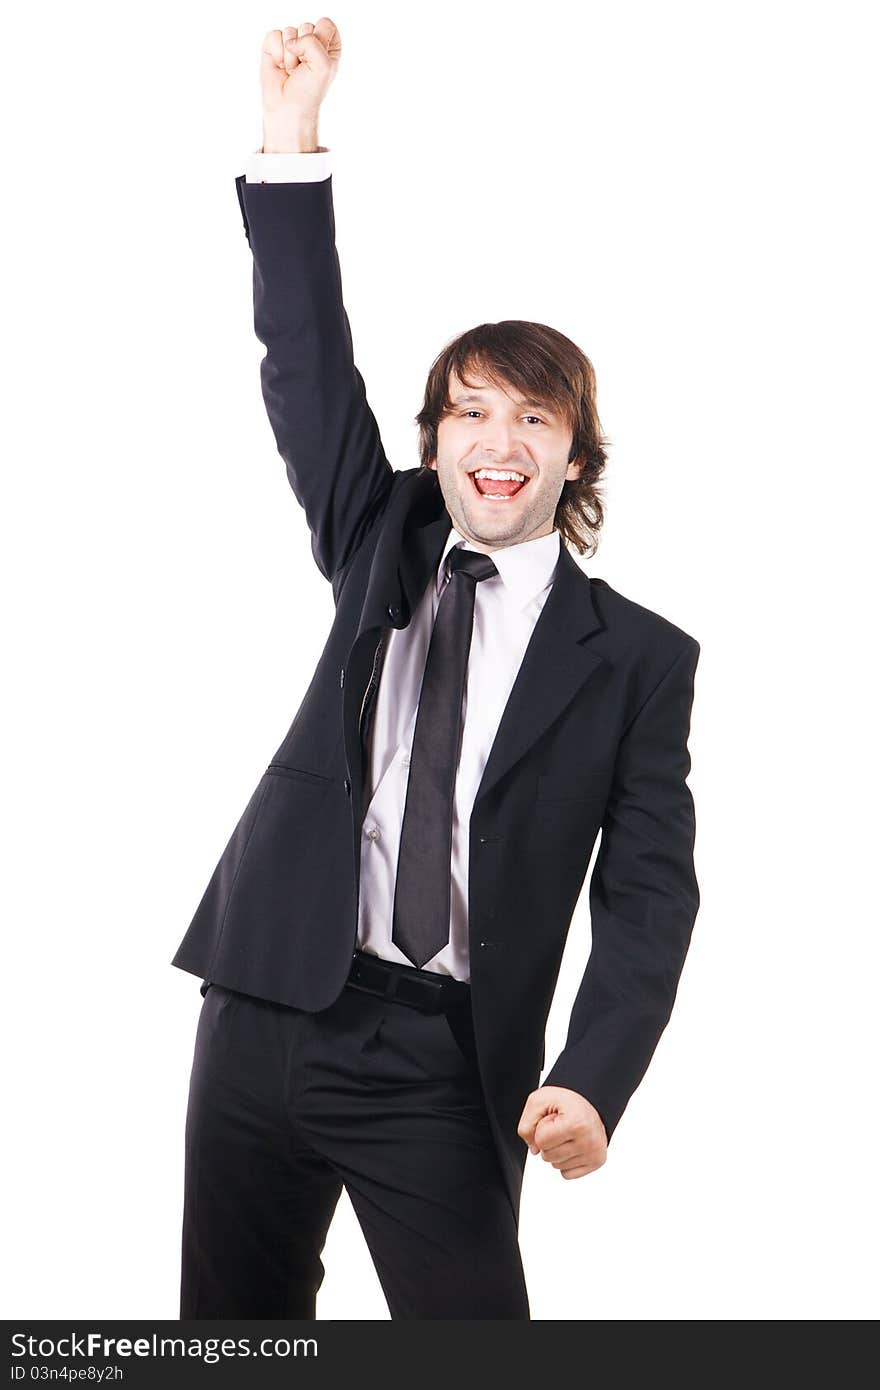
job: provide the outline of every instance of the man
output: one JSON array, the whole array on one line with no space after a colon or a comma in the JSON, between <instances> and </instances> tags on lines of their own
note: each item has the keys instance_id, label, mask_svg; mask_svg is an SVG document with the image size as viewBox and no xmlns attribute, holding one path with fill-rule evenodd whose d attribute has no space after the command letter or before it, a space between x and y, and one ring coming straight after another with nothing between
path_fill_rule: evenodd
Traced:
<instances>
[{"instance_id":1,"label":"man","mask_svg":"<svg viewBox=\"0 0 880 1390\"><path fill-rule=\"evenodd\" d=\"M255 329L267 349L261 370L265 404L292 487L310 523L313 557L332 587L336 618L301 707L236 826L173 963L205 978L187 1118L181 1317L314 1317L325 1235L343 1185L351 1197L394 1318L529 1318L517 1232L525 1153L538 1153L568 1180L594 1171L668 1021L698 906L687 740L699 646L686 632L582 572L563 542L584 550L603 519L596 484L604 463L591 363L554 329L518 321L482 325L449 344L432 367L420 416L420 468L392 471L353 360L336 253L328 152L317 145L318 112L342 51L337 28L329 19L267 34L262 59L264 146L235 184L254 263ZM603 837L590 887L593 943L562 1053L539 1086L545 1024L571 918L600 828Z\"/></svg>"}]
</instances>

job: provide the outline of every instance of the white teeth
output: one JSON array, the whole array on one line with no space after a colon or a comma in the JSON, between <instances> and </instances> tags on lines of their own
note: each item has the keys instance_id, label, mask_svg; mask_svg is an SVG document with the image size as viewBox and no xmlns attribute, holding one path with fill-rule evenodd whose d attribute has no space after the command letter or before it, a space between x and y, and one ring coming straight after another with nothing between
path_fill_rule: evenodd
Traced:
<instances>
[{"instance_id":1,"label":"white teeth","mask_svg":"<svg viewBox=\"0 0 880 1390\"><path fill-rule=\"evenodd\" d=\"M525 482L525 475L510 470L480 469L475 472L475 477L488 478L498 480L515 480Z\"/></svg>"}]
</instances>

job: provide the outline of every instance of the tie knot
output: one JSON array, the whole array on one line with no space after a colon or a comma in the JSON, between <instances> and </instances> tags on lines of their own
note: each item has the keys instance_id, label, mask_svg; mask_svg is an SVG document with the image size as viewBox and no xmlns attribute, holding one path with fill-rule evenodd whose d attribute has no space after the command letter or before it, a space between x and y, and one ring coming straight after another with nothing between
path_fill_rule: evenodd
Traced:
<instances>
[{"instance_id":1,"label":"tie knot","mask_svg":"<svg viewBox=\"0 0 880 1390\"><path fill-rule=\"evenodd\" d=\"M447 566L450 577L456 572L463 572L476 581L483 580L499 573L490 556L476 551L468 551L459 546L452 549L447 556Z\"/></svg>"}]
</instances>

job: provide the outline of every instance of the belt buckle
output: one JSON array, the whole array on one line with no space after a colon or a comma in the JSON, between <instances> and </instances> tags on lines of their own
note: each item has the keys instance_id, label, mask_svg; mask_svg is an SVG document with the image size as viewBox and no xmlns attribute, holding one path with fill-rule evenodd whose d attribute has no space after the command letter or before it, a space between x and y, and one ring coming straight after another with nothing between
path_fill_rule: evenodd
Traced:
<instances>
[{"instance_id":1,"label":"belt buckle","mask_svg":"<svg viewBox=\"0 0 880 1390\"><path fill-rule=\"evenodd\" d=\"M366 961L366 953L356 953L352 957L359 971L367 975L367 984L348 978L351 986L390 1001L398 1002L428 1012L443 1012L447 989L442 978L428 979L419 972L421 978L416 978L408 968L398 963L381 959ZM369 983L371 975L377 984Z\"/></svg>"}]
</instances>

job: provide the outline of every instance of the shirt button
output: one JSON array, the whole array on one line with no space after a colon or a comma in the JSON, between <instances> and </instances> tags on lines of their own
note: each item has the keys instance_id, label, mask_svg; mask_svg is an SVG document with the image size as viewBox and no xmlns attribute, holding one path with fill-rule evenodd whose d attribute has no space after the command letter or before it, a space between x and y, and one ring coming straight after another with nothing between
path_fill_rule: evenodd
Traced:
<instances>
[{"instance_id":1,"label":"shirt button","mask_svg":"<svg viewBox=\"0 0 880 1390\"><path fill-rule=\"evenodd\" d=\"M409 769L411 761L411 757L408 753L403 756L402 760L402 764L405 769Z\"/></svg>"},{"instance_id":2,"label":"shirt button","mask_svg":"<svg viewBox=\"0 0 880 1390\"><path fill-rule=\"evenodd\" d=\"M372 841L376 841L381 837L381 833L378 827L374 826L365 832L368 839Z\"/></svg>"}]
</instances>

